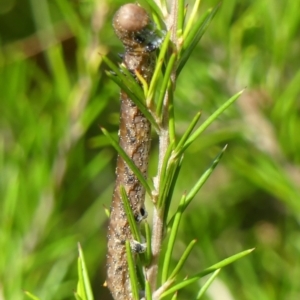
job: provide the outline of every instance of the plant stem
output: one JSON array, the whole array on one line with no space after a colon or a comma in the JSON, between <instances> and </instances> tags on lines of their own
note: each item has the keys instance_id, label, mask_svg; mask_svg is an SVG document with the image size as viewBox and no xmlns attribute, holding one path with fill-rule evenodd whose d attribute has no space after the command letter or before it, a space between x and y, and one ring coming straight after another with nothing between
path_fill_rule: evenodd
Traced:
<instances>
[{"instance_id":1,"label":"plant stem","mask_svg":"<svg viewBox=\"0 0 300 300\"><path fill-rule=\"evenodd\" d=\"M156 290L158 267L159 257L163 240L164 228L165 227L164 220L164 205L158 207L154 198L153 224L151 245L152 249L152 260L149 266L146 271L147 279L151 287L152 292ZM173 94L174 89L171 89L165 93L162 116L162 121L160 129L158 133L159 137L159 154L157 175L154 179L154 184L155 190L158 195L161 191L159 190L161 177L162 167L166 153L170 143L169 132L169 112L170 106L169 96L170 98L169 92ZM177 46L177 38L176 34L177 26L177 16L178 0L173 0L171 4L171 12L165 20L166 24L167 30L172 30L171 35L171 40L173 45ZM172 85L175 89L176 74L176 68L174 67L171 76Z\"/></svg>"},{"instance_id":2,"label":"plant stem","mask_svg":"<svg viewBox=\"0 0 300 300\"><path fill-rule=\"evenodd\" d=\"M155 207L154 205L153 220L152 237L151 241L152 251L152 260L150 265L147 270L147 280L149 281L152 291L156 290L156 286L158 267L158 261L162 243L164 227L163 220L163 216L164 214L163 209ZM166 128L160 130L159 139L159 152L158 171L157 175L154 181L154 187L159 194L159 185L162 166L165 155L169 145L169 134L167 126ZM166 108L166 105L163 106Z\"/></svg>"}]
</instances>

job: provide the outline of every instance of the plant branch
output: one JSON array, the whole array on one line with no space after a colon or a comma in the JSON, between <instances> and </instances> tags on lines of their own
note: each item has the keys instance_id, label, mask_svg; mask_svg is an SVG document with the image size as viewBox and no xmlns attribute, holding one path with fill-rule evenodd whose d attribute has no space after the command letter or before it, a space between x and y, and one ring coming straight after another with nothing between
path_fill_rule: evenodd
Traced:
<instances>
[{"instance_id":1,"label":"plant branch","mask_svg":"<svg viewBox=\"0 0 300 300\"><path fill-rule=\"evenodd\" d=\"M169 132L169 120L170 114L173 118L173 112L169 110L174 108L170 106L170 99L174 96L169 94L174 92L176 77L176 70L174 66L170 77L172 84L172 88L167 90L164 97L161 126L159 132L159 154L157 174L154 180L155 191L158 196L161 191L159 189L162 172L162 168L166 153L170 143ZM152 252L152 260L147 270L147 279L153 292L156 288L159 257L163 239L163 235L165 226L164 221L164 205L160 207L154 200L153 225L152 238L151 242ZM171 13L166 20L166 29L171 31L171 35L170 39L173 45L177 46L177 37L176 33L177 27L177 10L178 4L177 0L173 0L171 4Z\"/></svg>"}]
</instances>

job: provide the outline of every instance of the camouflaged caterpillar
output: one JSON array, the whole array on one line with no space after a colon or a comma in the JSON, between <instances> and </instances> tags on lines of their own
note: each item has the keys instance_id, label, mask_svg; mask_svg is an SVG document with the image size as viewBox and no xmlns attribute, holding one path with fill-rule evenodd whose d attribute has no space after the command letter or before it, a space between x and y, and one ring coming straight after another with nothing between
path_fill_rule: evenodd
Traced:
<instances>
[{"instance_id":1,"label":"camouflaged caterpillar","mask_svg":"<svg viewBox=\"0 0 300 300\"><path fill-rule=\"evenodd\" d=\"M136 253L145 249L141 246L134 243L127 217L124 209L120 192L120 187L123 186L128 196L133 213L137 222L139 222L148 216L144 206L145 194L145 190L124 160L118 155L116 171L116 180L111 207L110 219L108 228L107 275L107 285L110 290L114 300L131 300L132 298L126 253L125 243L128 239L135 248ZM138 71L145 80L149 83L152 77L155 61L155 55L154 50L159 46L159 39L155 34L153 30L153 24L145 10L139 6L134 4L126 4L119 9L116 13L113 20L113 26L116 34L123 44L125 48L125 53L123 57L123 63L133 75ZM119 141L120 145L146 178L147 174L149 156L151 133L151 126L149 122L124 91L121 91L121 105L120 118Z\"/></svg>"}]
</instances>

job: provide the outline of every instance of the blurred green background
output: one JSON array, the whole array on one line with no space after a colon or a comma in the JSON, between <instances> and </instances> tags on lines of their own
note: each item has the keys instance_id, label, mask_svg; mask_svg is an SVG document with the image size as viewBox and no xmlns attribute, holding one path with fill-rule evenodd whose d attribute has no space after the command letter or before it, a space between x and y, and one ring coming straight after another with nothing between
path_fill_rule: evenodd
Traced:
<instances>
[{"instance_id":1,"label":"blurred green background","mask_svg":"<svg viewBox=\"0 0 300 300\"><path fill-rule=\"evenodd\" d=\"M111 59L116 59L123 49L113 32L111 21L113 14L124 1L100 0L22 0L0 0L0 7L0 227L0 299L11 300L25 299L23 291L28 290L45 300L73 299L77 281L77 241L82 245L96 299L111 299L107 289L102 287L105 277L106 228L107 220L103 207L109 207L113 188L116 153L100 132L99 125L104 126L117 137L119 104L119 88L105 76L100 55L108 54ZM179 137L197 111L202 110L201 122L235 92L247 87L242 97L219 118L186 153L183 167L173 199L173 211L184 190L189 190L224 145L228 143L228 148L218 167L195 199L184 217L174 256L175 262L190 241L195 238L199 241L182 273L182 277L193 274L218 261L245 249L256 247L255 252L224 269L209 290L204 299L221 300L239 299L246 300L300 299L300 166L300 106L299 101L300 79L300 2L291 0L224 0L218 13L178 79L175 103L176 130ZM156 175L157 137L153 134L150 176ZM201 281L179 294L179 299L193 299ZM212 0L204 0L201 5L201 13L219 2Z\"/></svg>"}]
</instances>

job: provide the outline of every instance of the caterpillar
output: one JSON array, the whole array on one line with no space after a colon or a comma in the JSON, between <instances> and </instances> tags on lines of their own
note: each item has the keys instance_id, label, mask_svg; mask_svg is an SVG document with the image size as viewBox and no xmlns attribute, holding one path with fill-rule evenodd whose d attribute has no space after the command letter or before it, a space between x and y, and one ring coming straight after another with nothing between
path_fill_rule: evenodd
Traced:
<instances>
[{"instance_id":1,"label":"caterpillar","mask_svg":"<svg viewBox=\"0 0 300 300\"><path fill-rule=\"evenodd\" d=\"M115 186L112 199L110 217L107 238L108 243L107 260L107 278L106 282L114 300L128 300L132 299L125 244L126 240L134 244L128 220L124 209L120 192L120 187L123 186L127 194L135 219L138 223L148 216L144 205L145 195L145 190L133 172L122 158L118 156L117 161ZM138 71L146 82L150 82L153 72L155 61L155 55L154 50L158 47L159 39L155 34L153 30L153 24L145 10L136 4L126 4L119 9L114 16L113 21L113 26L116 34L123 44L125 48L125 53L123 57L123 63L126 67L133 75ZM146 178L147 174L151 135L151 127L150 123L134 103L123 90L120 97L121 103L119 137L119 143L120 145ZM140 246L135 250L140 252L144 248Z\"/></svg>"}]
</instances>

